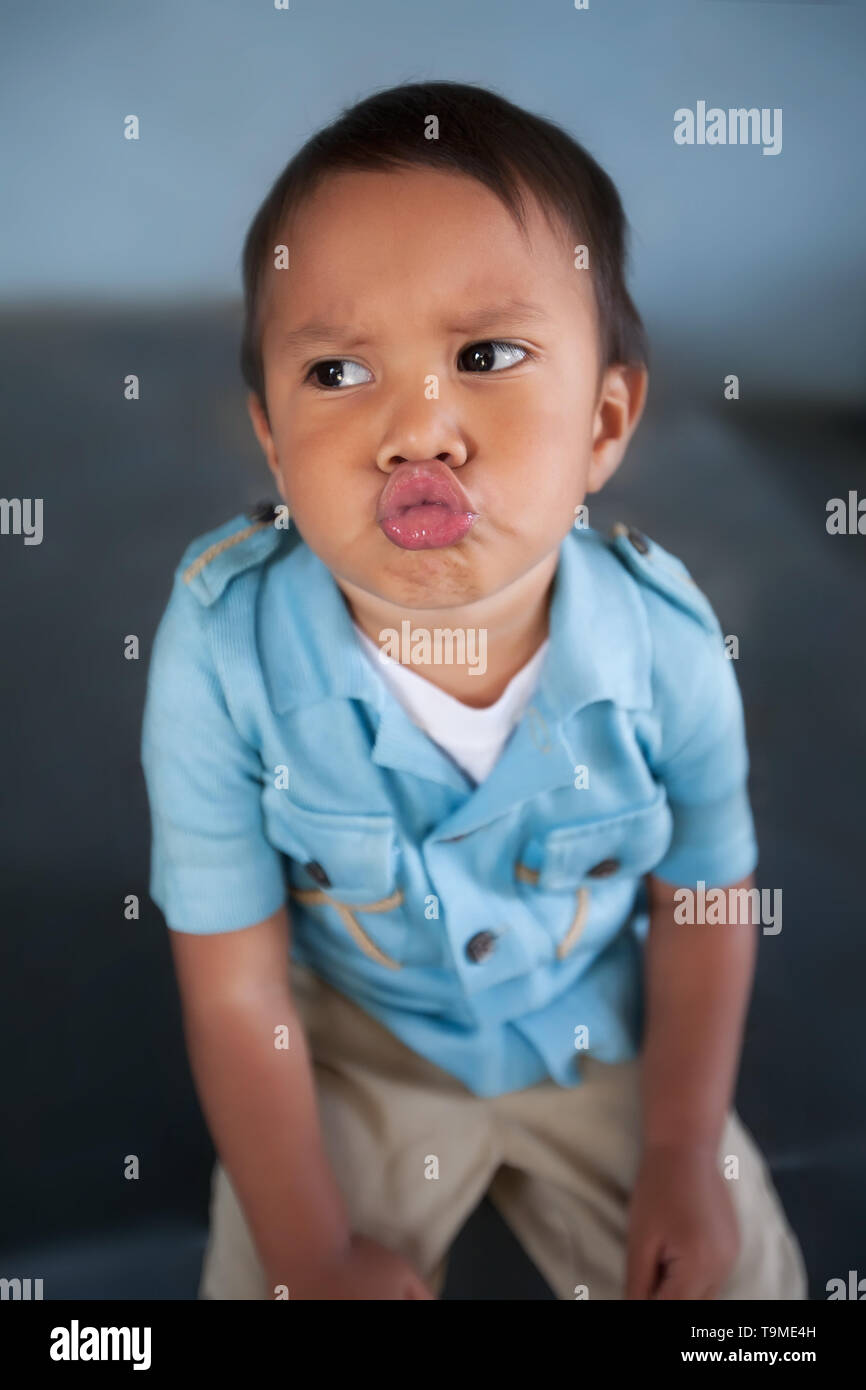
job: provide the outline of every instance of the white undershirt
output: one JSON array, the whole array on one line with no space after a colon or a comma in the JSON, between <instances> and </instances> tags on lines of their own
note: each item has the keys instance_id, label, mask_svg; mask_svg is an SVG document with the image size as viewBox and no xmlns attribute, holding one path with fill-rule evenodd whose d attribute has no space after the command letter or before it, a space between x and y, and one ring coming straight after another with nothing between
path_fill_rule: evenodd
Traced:
<instances>
[{"instance_id":1,"label":"white undershirt","mask_svg":"<svg viewBox=\"0 0 866 1390\"><path fill-rule=\"evenodd\" d=\"M386 655L357 625L353 624L368 658L414 723L450 755L466 774L477 783L485 779L499 756L508 737L523 713L533 691L549 642L547 637L536 653L513 677L498 700L487 708L474 708L460 701L427 680L411 667Z\"/></svg>"}]
</instances>

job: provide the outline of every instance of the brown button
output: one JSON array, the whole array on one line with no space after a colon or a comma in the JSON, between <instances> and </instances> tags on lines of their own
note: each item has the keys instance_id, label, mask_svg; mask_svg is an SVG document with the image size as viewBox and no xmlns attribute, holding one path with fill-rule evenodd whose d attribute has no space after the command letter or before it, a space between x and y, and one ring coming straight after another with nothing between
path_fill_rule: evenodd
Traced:
<instances>
[{"instance_id":1,"label":"brown button","mask_svg":"<svg viewBox=\"0 0 866 1390\"><path fill-rule=\"evenodd\" d=\"M649 553L649 544L645 536L635 528L629 527L627 532L627 536L630 542L638 552L645 555Z\"/></svg>"},{"instance_id":2,"label":"brown button","mask_svg":"<svg viewBox=\"0 0 866 1390\"><path fill-rule=\"evenodd\" d=\"M618 871L620 867L620 861L615 858L608 858L598 863L587 871L587 876L599 878L610 876Z\"/></svg>"},{"instance_id":3,"label":"brown button","mask_svg":"<svg viewBox=\"0 0 866 1390\"><path fill-rule=\"evenodd\" d=\"M331 882L326 872L322 866L318 861L309 861L304 865L305 871L318 882L322 887L331 887Z\"/></svg>"},{"instance_id":4,"label":"brown button","mask_svg":"<svg viewBox=\"0 0 866 1390\"><path fill-rule=\"evenodd\" d=\"M496 934L488 929L477 933L466 943L465 952L469 960L474 963L479 963L491 953L495 946Z\"/></svg>"}]
</instances>

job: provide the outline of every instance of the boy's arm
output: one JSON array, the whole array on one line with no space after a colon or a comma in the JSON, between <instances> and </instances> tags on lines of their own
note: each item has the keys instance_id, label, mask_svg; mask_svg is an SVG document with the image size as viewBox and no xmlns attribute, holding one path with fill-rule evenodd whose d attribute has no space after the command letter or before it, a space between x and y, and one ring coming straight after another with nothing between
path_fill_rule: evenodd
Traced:
<instances>
[{"instance_id":1,"label":"boy's arm","mask_svg":"<svg viewBox=\"0 0 866 1390\"><path fill-rule=\"evenodd\" d=\"M289 989L289 914L285 905L263 921L236 931L205 935L171 931L170 936L182 1002L185 1038L198 1096L212 1139L240 1200L271 1285L286 1284L292 1297L293 1283L320 1263L348 1249L350 1237L347 1212L322 1145L308 1044ZM289 1048L276 1048L274 1029L288 1027Z\"/></svg>"},{"instance_id":2,"label":"boy's arm","mask_svg":"<svg viewBox=\"0 0 866 1390\"><path fill-rule=\"evenodd\" d=\"M185 583L188 552L175 574L172 594L154 640L142 728L141 756L152 817L151 896L166 918L182 1000L187 1049L199 1100L214 1143L238 1197L270 1285L288 1285L290 1298L432 1299L432 1295L404 1256L349 1228L349 1214L324 1150L308 1043L290 992L289 920L283 855L268 837L262 796L273 771L236 723L213 648L226 640L214 632L213 609ZM289 1048L275 1047L275 1028L288 1027Z\"/></svg>"},{"instance_id":3,"label":"boy's arm","mask_svg":"<svg viewBox=\"0 0 866 1390\"><path fill-rule=\"evenodd\" d=\"M715 1155L735 1089L744 1022L753 980L757 948L757 927L751 922L724 925L677 923L674 918L676 887L650 875L648 881L650 924L645 946L645 984L646 1016L643 1052L642 1108L642 1147L710 1148ZM751 875L727 887L726 893L755 886Z\"/></svg>"}]
</instances>

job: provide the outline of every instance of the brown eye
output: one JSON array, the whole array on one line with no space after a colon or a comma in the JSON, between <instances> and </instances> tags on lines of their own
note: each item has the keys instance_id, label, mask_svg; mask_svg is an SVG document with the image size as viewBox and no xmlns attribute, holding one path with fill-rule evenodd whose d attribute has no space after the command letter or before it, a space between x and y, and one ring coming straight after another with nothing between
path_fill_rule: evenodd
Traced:
<instances>
[{"instance_id":1,"label":"brown eye","mask_svg":"<svg viewBox=\"0 0 866 1390\"><path fill-rule=\"evenodd\" d=\"M516 362L528 359L531 355L528 349L506 340L484 340L466 347L458 356L458 364L468 363L464 370L482 373L504 370L494 365L497 353L512 355L516 353L522 354L522 358L517 358ZM505 368L516 364L513 360L504 362Z\"/></svg>"},{"instance_id":2,"label":"brown eye","mask_svg":"<svg viewBox=\"0 0 866 1390\"><path fill-rule=\"evenodd\" d=\"M315 376L315 385L324 390L336 390L345 385L351 386L363 383L351 380L351 371L367 371L359 364L347 359L326 359L312 365L305 378L305 383L311 382ZM343 371L344 366L349 368L348 373Z\"/></svg>"}]
</instances>

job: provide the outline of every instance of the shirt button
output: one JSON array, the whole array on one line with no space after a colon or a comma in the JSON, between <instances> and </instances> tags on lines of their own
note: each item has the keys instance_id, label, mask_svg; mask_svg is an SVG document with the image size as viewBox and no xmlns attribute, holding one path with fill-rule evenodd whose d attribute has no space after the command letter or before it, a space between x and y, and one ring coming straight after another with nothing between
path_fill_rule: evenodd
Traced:
<instances>
[{"instance_id":1,"label":"shirt button","mask_svg":"<svg viewBox=\"0 0 866 1390\"><path fill-rule=\"evenodd\" d=\"M628 527L627 536L630 542L637 551L644 555L649 554L649 544L646 538L640 531L633 527Z\"/></svg>"},{"instance_id":2,"label":"shirt button","mask_svg":"<svg viewBox=\"0 0 866 1390\"><path fill-rule=\"evenodd\" d=\"M620 861L615 858L608 858L598 863L587 871L587 876L599 878L610 876L618 871L620 867Z\"/></svg>"},{"instance_id":3,"label":"shirt button","mask_svg":"<svg viewBox=\"0 0 866 1390\"><path fill-rule=\"evenodd\" d=\"M331 882L325 870L319 862L310 860L304 865L305 871L318 882L322 887L331 887Z\"/></svg>"},{"instance_id":4,"label":"shirt button","mask_svg":"<svg viewBox=\"0 0 866 1390\"><path fill-rule=\"evenodd\" d=\"M476 933L466 944L465 952L469 960L474 963L480 963L485 957L491 953L495 946L496 936L494 932L487 930Z\"/></svg>"}]
</instances>

